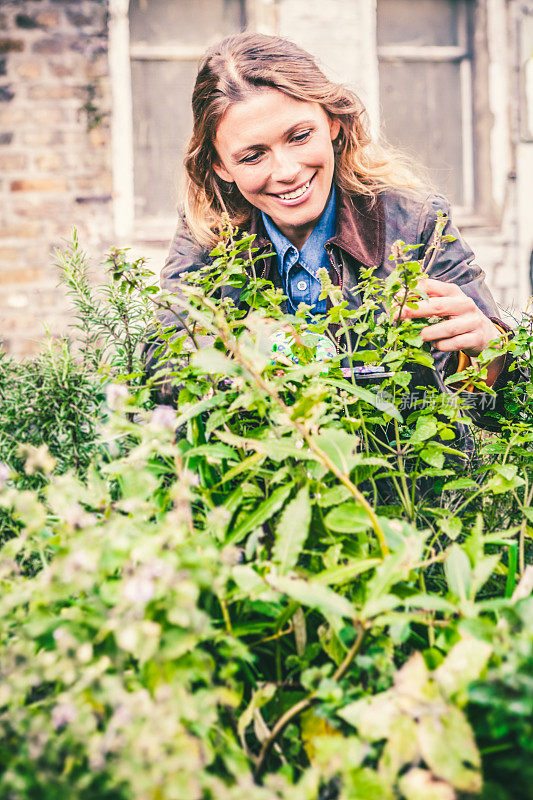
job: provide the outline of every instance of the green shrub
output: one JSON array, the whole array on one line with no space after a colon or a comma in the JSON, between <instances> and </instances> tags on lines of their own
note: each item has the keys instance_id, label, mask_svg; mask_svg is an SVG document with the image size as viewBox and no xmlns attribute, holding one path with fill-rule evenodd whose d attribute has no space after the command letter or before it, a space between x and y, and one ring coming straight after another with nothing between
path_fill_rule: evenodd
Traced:
<instances>
[{"instance_id":1,"label":"green shrub","mask_svg":"<svg viewBox=\"0 0 533 800\"><path fill-rule=\"evenodd\" d=\"M175 302L187 327L181 335L158 324L161 368L149 382L174 381L178 407L147 408L147 392L135 370L129 374L129 394L122 385L109 391L105 422L87 469L58 474L41 451L41 485L24 490L4 474L1 501L20 531L0 549L0 795L11 798L150 799L345 800L448 800L502 793L511 769L528 777L532 636L529 552L532 479L528 405L517 391L512 402L523 403L519 418L483 444L477 460L469 461L455 443L458 422L469 420L458 391L453 404L436 392L428 404L405 407L410 388L408 365L432 363L419 335L421 323L398 323L377 309L403 291L406 303L421 271L405 250L385 287L367 273L361 309L349 311L324 275L323 288L334 302L327 321L307 322L303 313L287 319L279 310L281 294L256 276L252 238L236 243L227 230L211 266L190 276L180 296L154 295L143 270L115 256L112 291L135 294L161 310ZM356 383L342 371L362 356L391 372L378 387ZM332 320L340 325L339 354L326 363L317 361L317 338ZM272 334L282 328L292 336L294 358L272 356ZM228 283L243 292L251 310L241 311L217 292ZM359 337L356 358L344 333L351 327ZM519 342L512 346L526 365L531 360ZM198 350L193 343L207 334L211 344Z\"/></svg>"}]
</instances>

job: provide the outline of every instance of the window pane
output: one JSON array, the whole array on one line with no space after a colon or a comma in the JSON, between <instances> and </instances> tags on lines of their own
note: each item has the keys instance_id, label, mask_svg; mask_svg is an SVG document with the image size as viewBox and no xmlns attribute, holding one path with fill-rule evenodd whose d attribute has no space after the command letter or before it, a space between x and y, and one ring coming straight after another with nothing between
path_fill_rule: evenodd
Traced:
<instances>
[{"instance_id":1,"label":"window pane","mask_svg":"<svg viewBox=\"0 0 533 800\"><path fill-rule=\"evenodd\" d=\"M172 217L175 213L177 194L177 176L181 172L185 145L192 131L192 114L190 106L190 98L197 71L197 65L192 62L143 61L132 61L134 150L134 180L136 217L151 217L155 216Z\"/></svg>"},{"instance_id":2,"label":"window pane","mask_svg":"<svg viewBox=\"0 0 533 800\"><path fill-rule=\"evenodd\" d=\"M130 0L130 34L132 43L143 42L151 44L164 44L170 41L184 45L205 44L212 41L217 41L243 28L244 24L243 4L241 0L150 0Z\"/></svg>"},{"instance_id":3,"label":"window pane","mask_svg":"<svg viewBox=\"0 0 533 800\"><path fill-rule=\"evenodd\" d=\"M459 44L458 29L460 14L460 8L463 4L462 0L378 0L377 7L377 40L379 45L447 46Z\"/></svg>"},{"instance_id":4,"label":"window pane","mask_svg":"<svg viewBox=\"0 0 533 800\"><path fill-rule=\"evenodd\" d=\"M403 149L429 168L435 185L454 203L462 205L464 201L462 183L463 166L462 161L462 118L459 64L454 62L414 62L382 61L380 65L380 93L382 109L382 126L384 134L390 143Z\"/></svg>"}]
</instances>

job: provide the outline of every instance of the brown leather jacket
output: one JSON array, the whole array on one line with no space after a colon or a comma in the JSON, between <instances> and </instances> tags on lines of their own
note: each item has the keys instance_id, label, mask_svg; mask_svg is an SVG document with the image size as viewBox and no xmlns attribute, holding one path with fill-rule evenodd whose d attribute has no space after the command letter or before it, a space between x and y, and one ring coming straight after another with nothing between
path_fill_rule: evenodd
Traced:
<instances>
[{"instance_id":1,"label":"brown leather jacket","mask_svg":"<svg viewBox=\"0 0 533 800\"><path fill-rule=\"evenodd\" d=\"M391 188L379 195L373 205L367 197L347 194L337 188L337 215L335 236L325 244L330 260L330 277L334 284L341 286L343 297L351 308L355 308L362 302L355 288L359 279L359 268L377 265L376 276L385 279L394 267L388 257L395 241L400 240L409 245L422 245L414 257L423 258L434 234L438 211L443 212L448 219L443 233L455 237L436 256L428 273L429 277L457 284L476 304L480 310L507 330L509 329L499 318L497 306L485 282L485 273L473 261L474 255L451 220L449 203L443 196L411 190ZM161 277L161 287L169 291L175 291L183 273L210 263L209 252L201 248L192 237L186 226L184 219L180 218ZM443 377L454 372L457 362L457 354L449 354L434 350L435 368L429 382L444 390ZM253 217L250 232L256 235L254 245L264 252L273 252L273 247L265 231L260 213L256 212ZM494 421L481 412L488 404L478 394L469 399L475 422L492 429ZM281 287L281 280L275 255L265 259L264 277ZM497 391L508 382L511 359L507 356L506 363L494 386ZM145 358L150 369L153 354L157 346L157 341L150 337L145 347ZM428 377L415 368L412 385L427 385ZM161 317L162 325L171 325L177 321L170 311ZM239 290L229 287L224 292L239 302Z\"/></svg>"}]
</instances>

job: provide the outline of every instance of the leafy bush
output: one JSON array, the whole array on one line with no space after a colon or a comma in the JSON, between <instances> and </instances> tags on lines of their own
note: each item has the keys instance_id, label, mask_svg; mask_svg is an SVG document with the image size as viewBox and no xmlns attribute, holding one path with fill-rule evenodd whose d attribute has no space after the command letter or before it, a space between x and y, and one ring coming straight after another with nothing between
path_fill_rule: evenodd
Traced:
<instances>
[{"instance_id":1,"label":"leafy bush","mask_svg":"<svg viewBox=\"0 0 533 800\"><path fill-rule=\"evenodd\" d=\"M519 420L509 420L499 435L483 440L474 459L466 459L464 449L472 444L464 402L473 399L456 389L446 396L426 386L423 404L412 401L422 377L408 365L431 366L431 355L420 340L421 323L396 321L390 313L394 296L410 303L422 268L399 243L395 270L384 286L366 272L360 308L350 312L324 274L323 289L333 302L327 320L310 322L302 312L290 318L280 312L281 295L262 279L251 237L236 243L229 229L213 254L214 264L190 275L179 296L154 295L144 268L115 255L111 291L132 298L139 308L176 306L185 328L177 334L156 320L160 364L149 384L174 382L178 406L147 407L147 391L135 369L128 371L129 389L111 389L102 432L87 469L56 474L46 458L40 459L41 485L24 490L9 477L0 500L19 528L0 550L3 591L0 601L0 786L2 796L13 798L233 798L450 800L476 796L513 797L506 774L529 776L532 636L529 553L532 480L528 401L513 387L511 402L520 405ZM360 361L387 367L378 385L355 378ZM330 359L316 357L332 324L339 330ZM520 331L511 347L527 365L526 332ZM222 287L229 285L249 303L249 310L238 309ZM207 335L211 342L200 350L194 344ZM482 370L468 375L482 386Z\"/></svg>"}]
</instances>

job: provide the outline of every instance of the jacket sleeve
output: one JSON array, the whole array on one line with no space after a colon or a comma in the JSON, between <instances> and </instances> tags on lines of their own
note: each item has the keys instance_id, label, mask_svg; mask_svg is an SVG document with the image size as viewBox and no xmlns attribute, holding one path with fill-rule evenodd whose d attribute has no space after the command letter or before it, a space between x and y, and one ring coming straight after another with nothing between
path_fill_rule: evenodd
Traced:
<instances>
[{"instance_id":1,"label":"jacket sleeve","mask_svg":"<svg viewBox=\"0 0 533 800\"><path fill-rule=\"evenodd\" d=\"M464 293L472 299L484 314L512 335L512 329L499 318L499 310L485 281L485 273L474 261L474 254L451 219L450 204L443 196L433 194L426 198L420 216L418 230L418 241L426 245L425 266L432 262L428 274L431 278L454 283L460 287ZM481 392L462 392L472 418L476 424L488 430L499 430L496 415L505 415L502 390L510 381L517 382L528 380L528 376L513 360L511 354L507 353L502 370L492 388L497 392L496 396ZM434 255L428 248L435 235L435 228L439 210L448 218L442 234L454 237L454 241L442 243L440 251ZM448 377L456 372L458 359L456 353L445 353L435 350L433 354L437 366L443 376Z\"/></svg>"},{"instance_id":2,"label":"jacket sleeve","mask_svg":"<svg viewBox=\"0 0 533 800\"><path fill-rule=\"evenodd\" d=\"M199 269L210 262L209 252L201 247L194 239L186 223L184 214L179 212L177 227L171 243L168 255L160 275L160 285L163 290L174 293L179 293L179 284L186 272ZM155 374L160 358L158 351L163 343L155 326L146 331L144 342L141 349L141 356L144 363L147 377L151 377ZM159 325L164 329L173 328L176 335L183 331L183 325L175 311L169 309L158 312L157 316ZM171 402L176 393L170 386L170 382L166 381L159 386L154 394L159 402Z\"/></svg>"}]
</instances>

